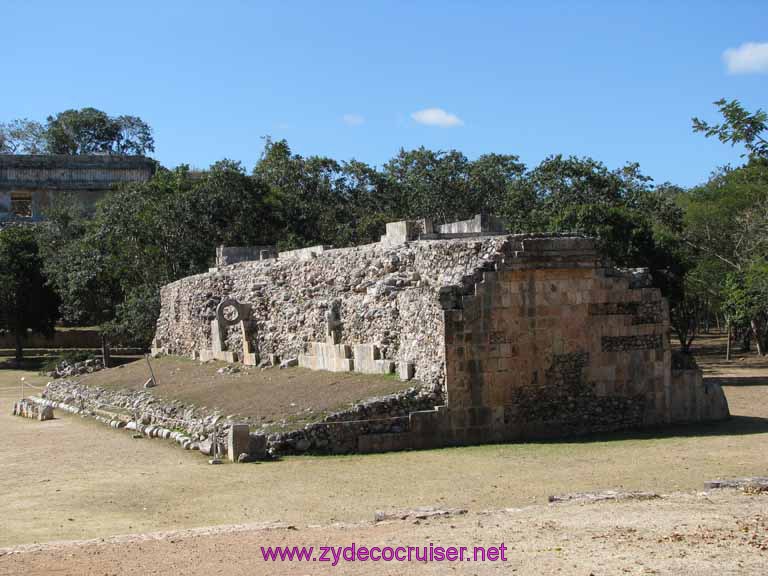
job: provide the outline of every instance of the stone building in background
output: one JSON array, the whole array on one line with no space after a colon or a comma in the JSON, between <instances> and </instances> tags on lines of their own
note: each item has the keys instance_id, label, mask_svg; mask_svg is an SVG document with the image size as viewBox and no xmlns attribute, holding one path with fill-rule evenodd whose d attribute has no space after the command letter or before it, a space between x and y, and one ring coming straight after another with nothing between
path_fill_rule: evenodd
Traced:
<instances>
[{"instance_id":1,"label":"stone building in background","mask_svg":"<svg viewBox=\"0 0 768 576\"><path fill-rule=\"evenodd\" d=\"M380 243L338 250L320 246L256 258L220 267L164 286L154 346L157 352L253 364L282 362L310 369L398 374L402 380L413 380L429 401L414 409L393 401L371 417L370 410L357 410L270 441L275 451L374 451L569 436L728 418L727 402L718 384L703 380L700 369L676 365L670 343L669 306L644 270L619 270L599 254L592 239L574 236L504 233L495 219L480 217L438 227L425 220L390 223Z\"/></svg>"},{"instance_id":2,"label":"stone building in background","mask_svg":"<svg viewBox=\"0 0 768 576\"><path fill-rule=\"evenodd\" d=\"M11 221L35 221L41 219L44 211L56 194L71 192L91 206L102 196L118 184L148 181L154 173L156 166L155 160L139 156L95 155L69 156L65 155L0 155L0 223Z\"/></svg>"}]
</instances>

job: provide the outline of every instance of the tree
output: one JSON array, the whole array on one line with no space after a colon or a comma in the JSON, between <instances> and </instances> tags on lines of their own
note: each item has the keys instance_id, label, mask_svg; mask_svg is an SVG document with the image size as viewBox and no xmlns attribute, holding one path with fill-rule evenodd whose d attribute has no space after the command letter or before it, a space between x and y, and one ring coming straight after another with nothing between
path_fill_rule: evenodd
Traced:
<instances>
[{"instance_id":1,"label":"tree","mask_svg":"<svg viewBox=\"0 0 768 576\"><path fill-rule=\"evenodd\" d=\"M342 163L342 179L338 181L341 188L340 195L345 198L348 207L349 221L342 225L342 229L337 234L336 244L341 245L365 244L378 241L385 232L386 223L393 220L385 195L386 180L381 173L367 164L353 159Z\"/></svg>"},{"instance_id":2,"label":"tree","mask_svg":"<svg viewBox=\"0 0 768 576\"><path fill-rule=\"evenodd\" d=\"M738 168L723 168L716 172L705 185L696 188L679 198L685 211L685 240L702 260L717 260L722 271L719 278L709 278L710 285L721 287L720 298L729 327L735 325L749 331L757 344L759 355L766 351L768 324L768 295L764 290L764 272L768 256L768 142L765 137L768 117L762 109L750 114L737 100L728 101L721 99L715 103L725 120L720 124L711 125L696 118L693 119L693 130L732 145L743 144L748 151L746 164Z\"/></svg>"},{"instance_id":3,"label":"tree","mask_svg":"<svg viewBox=\"0 0 768 576\"><path fill-rule=\"evenodd\" d=\"M70 109L48 117L45 132L48 153L75 155L105 153L128 155L145 155L154 151L154 141L151 128L140 118L132 116L111 117L102 111L89 107L78 110Z\"/></svg>"},{"instance_id":4,"label":"tree","mask_svg":"<svg viewBox=\"0 0 768 576\"><path fill-rule=\"evenodd\" d=\"M469 193L469 160L457 150L443 151L434 151L421 147L410 151L401 149L398 155L385 164L383 171L388 183L387 190L392 211L402 218L414 218L431 217L436 225L469 217L482 209L477 197Z\"/></svg>"},{"instance_id":5,"label":"tree","mask_svg":"<svg viewBox=\"0 0 768 576\"><path fill-rule=\"evenodd\" d=\"M26 119L17 119L6 123L0 123L0 154L40 154L44 153L46 148L45 129L40 123Z\"/></svg>"},{"instance_id":6,"label":"tree","mask_svg":"<svg viewBox=\"0 0 768 576\"><path fill-rule=\"evenodd\" d=\"M345 194L341 164L329 158L314 156L305 158L293 153L285 140L274 142L267 137L264 152L253 172L255 179L269 191L264 201L271 213L279 246L283 248L293 248L316 244L338 244L340 228L351 220L349 201Z\"/></svg>"},{"instance_id":7,"label":"tree","mask_svg":"<svg viewBox=\"0 0 768 576\"><path fill-rule=\"evenodd\" d=\"M84 108L80 110L71 109L48 117L47 122L46 134L49 152L55 154L80 155L84 154L109 153L118 137L118 128L105 112L92 108Z\"/></svg>"},{"instance_id":8,"label":"tree","mask_svg":"<svg viewBox=\"0 0 768 576\"><path fill-rule=\"evenodd\" d=\"M148 182L126 186L110 193L98 203L95 215L90 219L75 206L60 202L55 202L42 229L46 268L62 299L61 310L67 322L99 324L104 334L121 342L141 346L149 345L159 310L159 291L161 286L180 278L206 270L212 264L217 244L248 245L269 243L272 239L271 225L264 209L265 187L257 180L247 175L238 162L222 161L216 163L198 179L193 181L186 166L172 171L161 169Z\"/></svg>"},{"instance_id":9,"label":"tree","mask_svg":"<svg viewBox=\"0 0 768 576\"><path fill-rule=\"evenodd\" d=\"M692 120L693 132L703 132L707 138L715 136L722 142L729 143L733 146L737 144L743 144L747 150L750 158L768 158L768 141L764 135L768 127L768 114L760 109L753 113L748 112L737 100L728 101L723 98L714 103L725 120L720 124L710 124L695 117Z\"/></svg>"},{"instance_id":10,"label":"tree","mask_svg":"<svg viewBox=\"0 0 768 576\"><path fill-rule=\"evenodd\" d=\"M114 147L114 153L122 155L145 155L150 152L154 152L154 139L152 135L152 131L148 124L138 117L134 116L122 115L113 120L118 126L117 136Z\"/></svg>"},{"instance_id":11,"label":"tree","mask_svg":"<svg viewBox=\"0 0 768 576\"><path fill-rule=\"evenodd\" d=\"M43 273L43 265L33 230L25 227L10 227L0 231L0 327L12 333L15 338L15 359L20 363L23 358L23 347L27 332L32 331L52 337L55 322L58 317L58 299L56 294L48 284Z\"/></svg>"},{"instance_id":12,"label":"tree","mask_svg":"<svg viewBox=\"0 0 768 576\"><path fill-rule=\"evenodd\" d=\"M99 312L105 308L103 302L102 284L94 280L103 275L101 254L97 247L84 242L83 238L86 234L92 213L78 197L72 194L54 194L51 203L45 210L45 220L37 225L37 236L44 265L46 276L61 298L60 312L63 322L72 325L88 325L100 323Z\"/></svg>"}]
</instances>

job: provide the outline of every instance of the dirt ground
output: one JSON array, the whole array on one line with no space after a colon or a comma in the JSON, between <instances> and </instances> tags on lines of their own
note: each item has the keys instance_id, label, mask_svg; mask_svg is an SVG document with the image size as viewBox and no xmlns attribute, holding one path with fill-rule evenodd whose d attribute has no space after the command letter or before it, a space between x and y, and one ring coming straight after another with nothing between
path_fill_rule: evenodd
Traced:
<instances>
[{"instance_id":1,"label":"dirt ground","mask_svg":"<svg viewBox=\"0 0 768 576\"><path fill-rule=\"evenodd\" d=\"M718 340L700 340L700 360L708 377L721 380L734 418L722 423L570 442L527 443L347 457L295 457L272 463L210 466L200 454L187 452L166 441L134 439L129 435L71 415L43 423L9 416L21 372L0 371L0 511L0 546L25 546L0 551L0 574L204 574L407 573L412 570L431 573L646 574L765 574L768 552L759 548L766 540L767 497L725 493L698 494L705 480L721 477L768 475L768 364L748 355L725 364L717 354ZM511 551L509 563L416 565L355 563L333 568L321 563L263 564L259 545L348 545L352 543L376 545L433 543L447 546L505 543ZM643 490L674 495L658 500L619 503L547 505L548 495L608 489ZM448 519L371 524L375 510L409 509L421 506L467 508L468 514ZM296 529L258 529L266 523L288 523ZM95 539L107 540L54 545L51 541ZM46 380L26 374L28 383L39 385ZM204 528L231 524L246 525L239 528ZM108 540L118 534L140 535Z\"/></svg>"},{"instance_id":2,"label":"dirt ground","mask_svg":"<svg viewBox=\"0 0 768 576\"><path fill-rule=\"evenodd\" d=\"M250 418L252 422L266 424L286 419L291 426L296 427L304 423L317 420L329 412L346 408L350 405L372 396L388 394L412 386L414 382L404 382L392 375L367 375L356 373L336 373L295 368L283 369L272 368L263 370L256 367L241 367L239 372L218 374L218 370L228 366L222 362L202 363L179 357L161 357L150 361L158 386L150 391L153 395L169 400L180 400L188 404L220 410L226 415L235 414ZM113 369L102 371L80 377L83 383L108 389L141 389L151 373L144 358Z\"/></svg>"},{"instance_id":3,"label":"dirt ground","mask_svg":"<svg viewBox=\"0 0 768 576\"><path fill-rule=\"evenodd\" d=\"M185 574L189 575L334 574L450 574L614 575L687 574L722 576L765 573L768 560L768 495L749 496L729 490L694 494L672 494L656 500L583 504L568 503L489 511L478 509L459 516L421 520L365 521L350 525L298 526L246 525L128 536L77 543L62 543L0 551L0 574L145 575ZM468 559L463 562L397 562L345 561L337 550L337 565L330 553L323 562L321 547L421 547L431 545L468 547ZM261 547L294 546L313 547L312 561L264 561ZM505 546L504 560L474 561L474 546L494 547Z\"/></svg>"}]
</instances>

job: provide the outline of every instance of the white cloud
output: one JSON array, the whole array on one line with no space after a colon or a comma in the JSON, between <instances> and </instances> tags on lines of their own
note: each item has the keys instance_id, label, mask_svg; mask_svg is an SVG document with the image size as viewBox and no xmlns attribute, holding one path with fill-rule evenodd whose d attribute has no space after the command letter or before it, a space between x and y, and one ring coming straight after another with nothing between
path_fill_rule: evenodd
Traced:
<instances>
[{"instance_id":1,"label":"white cloud","mask_svg":"<svg viewBox=\"0 0 768 576\"><path fill-rule=\"evenodd\" d=\"M418 123L430 126L436 126L446 128L451 127L462 126L464 123L462 119L455 115L447 112L440 108L429 108L420 110L411 114L411 118Z\"/></svg>"},{"instance_id":2,"label":"white cloud","mask_svg":"<svg viewBox=\"0 0 768 576\"><path fill-rule=\"evenodd\" d=\"M768 42L762 43L748 42L743 44L736 48L730 48L724 51L723 58L726 64L729 73L734 74L768 73Z\"/></svg>"},{"instance_id":3,"label":"white cloud","mask_svg":"<svg viewBox=\"0 0 768 576\"><path fill-rule=\"evenodd\" d=\"M353 113L347 113L342 116L342 122L348 126L359 126L365 122L365 118L361 114Z\"/></svg>"}]
</instances>

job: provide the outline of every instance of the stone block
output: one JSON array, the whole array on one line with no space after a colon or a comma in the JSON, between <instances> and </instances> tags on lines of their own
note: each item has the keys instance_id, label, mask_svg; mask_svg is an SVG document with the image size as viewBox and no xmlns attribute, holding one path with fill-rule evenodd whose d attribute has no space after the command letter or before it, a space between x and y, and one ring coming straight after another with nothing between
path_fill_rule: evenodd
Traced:
<instances>
[{"instance_id":1,"label":"stone block","mask_svg":"<svg viewBox=\"0 0 768 576\"><path fill-rule=\"evenodd\" d=\"M52 407L35 402L25 398L14 403L12 414L14 415L42 421L50 420L54 418L54 413Z\"/></svg>"},{"instance_id":2,"label":"stone block","mask_svg":"<svg viewBox=\"0 0 768 576\"><path fill-rule=\"evenodd\" d=\"M371 344L358 344L353 347L354 353L354 371L369 374L388 374L394 372L394 363L390 360L380 358L380 352L378 346Z\"/></svg>"},{"instance_id":3,"label":"stone block","mask_svg":"<svg viewBox=\"0 0 768 576\"><path fill-rule=\"evenodd\" d=\"M380 358L380 352L378 346L371 344L357 344L353 346L353 353L354 359L358 361L358 364L372 362Z\"/></svg>"},{"instance_id":4,"label":"stone block","mask_svg":"<svg viewBox=\"0 0 768 576\"><path fill-rule=\"evenodd\" d=\"M391 247L401 245L409 241L418 239L418 236L423 233L431 233L432 229L431 222L423 221L399 221L386 224L386 234L381 239L382 246Z\"/></svg>"},{"instance_id":5,"label":"stone block","mask_svg":"<svg viewBox=\"0 0 768 576\"><path fill-rule=\"evenodd\" d=\"M232 424L228 432L227 439L227 454L230 461L237 462L240 454L245 453L249 453L250 441L249 426L246 424Z\"/></svg>"},{"instance_id":6,"label":"stone block","mask_svg":"<svg viewBox=\"0 0 768 576\"><path fill-rule=\"evenodd\" d=\"M309 354L300 354L298 358L299 366L300 367L313 370L317 370L317 363L316 361L317 357Z\"/></svg>"},{"instance_id":7,"label":"stone block","mask_svg":"<svg viewBox=\"0 0 768 576\"><path fill-rule=\"evenodd\" d=\"M219 352L214 352L214 356L216 360L223 361L229 363L233 363L237 361L237 357L235 353L230 351L217 351Z\"/></svg>"},{"instance_id":8,"label":"stone block","mask_svg":"<svg viewBox=\"0 0 768 576\"><path fill-rule=\"evenodd\" d=\"M214 360L215 358L214 352L212 350L202 349L199 352L199 360L202 362L206 362Z\"/></svg>"},{"instance_id":9,"label":"stone block","mask_svg":"<svg viewBox=\"0 0 768 576\"><path fill-rule=\"evenodd\" d=\"M410 362L402 361L398 363L398 374L400 379L404 381L408 381L414 378L415 374L415 365Z\"/></svg>"},{"instance_id":10,"label":"stone block","mask_svg":"<svg viewBox=\"0 0 768 576\"><path fill-rule=\"evenodd\" d=\"M330 366L328 369L333 372L352 372L354 369L354 363L353 359L345 358L334 358L331 362Z\"/></svg>"},{"instance_id":11,"label":"stone block","mask_svg":"<svg viewBox=\"0 0 768 576\"><path fill-rule=\"evenodd\" d=\"M277 257L284 260L289 259L304 261L311 260L321 255L328 247L324 245L317 245L309 247L281 252L277 253Z\"/></svg>"}]
</instances>

